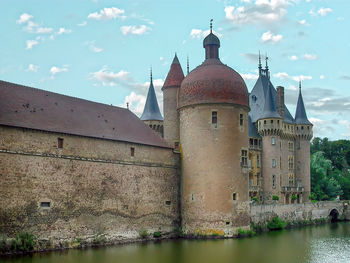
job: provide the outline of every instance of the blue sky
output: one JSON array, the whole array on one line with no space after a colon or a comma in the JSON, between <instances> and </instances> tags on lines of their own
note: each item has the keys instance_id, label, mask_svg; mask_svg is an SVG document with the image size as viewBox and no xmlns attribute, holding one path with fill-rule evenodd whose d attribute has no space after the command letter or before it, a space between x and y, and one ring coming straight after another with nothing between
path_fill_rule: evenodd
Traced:
<instances>
[{"instance_id":1,"label":"blue sky","mask_svg":"<svg viewBox=\"0 0 350 263\"><path fill-rule=\"evenodd\" d=\"M149 69L152 64L154 82L160 106L162 109L162 95L160 89L168 71L175 52L177 52L184 71L186 71L186 56L190 61L191 70L204 60L203 40L209 27L209 19L214 18L214 30L221 40L220 56L222 61L244 76L249 92L253 87L257 74L257 52L268 53L272 84L284 86L287 106L294 116L298 81L302 80L302 88L309 119L314 123L314 135L334 139L350 139L350 44L349 23L350 2L346 0L238 0L234 1L214 0L178 0L174 1L158 0L126 1L98 0L0 0L0 33L2 37L0 44L0 79L46 90L99 102L125 107L128 101L132 109L139 116L142 112L149 83Z\"/></svg>"}]
</instances>

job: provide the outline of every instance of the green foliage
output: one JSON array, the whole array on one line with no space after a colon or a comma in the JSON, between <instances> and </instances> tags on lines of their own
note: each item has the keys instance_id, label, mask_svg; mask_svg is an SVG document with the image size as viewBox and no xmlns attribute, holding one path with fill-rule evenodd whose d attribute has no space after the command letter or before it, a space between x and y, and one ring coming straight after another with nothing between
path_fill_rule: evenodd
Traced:
<instances>
[{"instance_id":1,"label":"green foliage","mask_svg":"<svg viewBox=\"0 0 350 263\"><path fill-rule=\"evenodd\" d=\"M294 194L292 194L291 199L293 201L297 200L297 196Z\"/></svg>"},{"instance_id":2,"label":"green foliage","mask_svg":"<svg viewBox=\"0 0 350 263\"><path fill-rule=\"evenodd\" d=\"M13 251L17 251L26 252L33 250L33 249L36 244L36 240L34 236L35 235L30 234L26 232L24 232L16 235L15 239L12 240L11 244L11 248Z\"/></svg>"},{"instance_id":3,"label":"green foliage","mask_svg":"<svg viewBox=\"0 0 350 263\"><path fill-rule=\"evenodd\" d=\"M256 233L252 230L245 230L241 228L239 228L238 231L237 236L240 238L247 237L251 237L256 235Z\"/></svg>"},{"instance_id":4,"label":"green foliage","mask_svg":"<svg viewBox=\"0 0 350 263\"><path fill-rule=\"evenodd\" d=\"M147 230L143 229L142 228L139 232L139 236L143 239L147 238L148 237L148 233Z\"/></svg>"},{"instance_id":5,"label":"green foliage","mask_svg":"<svg viewBox=\"0 0 350 263\"><path fill-rule=\"evenodd\" d=\"M284 229L287 225L287 223L280 218L278 217L274 217L272 220L267 223L267 228L270 230L277 230Z\"/></svg>"},{"instance_id":6,"label":"green foliage","mask_svg":"<svg viewBox=\"0 0 350 263\"><path fill-rule=\"evenodd\" d=\"M96 234L98 235L95 235L92 241L93 244L96 245L101 245L106 243L107 241L106 237L101 234Z\"/></svg>"},{"instance_id":7,"label":"green foliage","mask_svg":"<svg viewBox=\"0 0 350 263\"><path fill-rule=\"evenodd\" d=\"M258 202L258 198L255 196L256 197L252 197L252 201L257 202Z\"/></svg>"},{"instance_id":8,"label":"green foliage","mask_svg":"<svg viewBox=\"0 0 350 263\"><path fill-rule=\"evenodd\" d=\"M6 252L10 249L9 248L7 240L9 238L5 235L1 235L0 238L0 252Z\"/></svg>"},{"instance_id":9,"label":"green foliage","mask_svg":"<svg viewBox=\"0 0 350 263\"><path fill-rule=\"evenodd\" d=\"M311 189L314 196L312 196L311 200L334 200L339 194L341 199L350 200L350 140L345 140L329 141L327 137L322 139L317 137L313 139L311 146Z\"/></svg>"},{"instance_id":10,"label":"green foliage","mask_svg":"<svg viewBox=\"0 0 350 263\"><path fill-rule=\"evenodd\" d=\"M153 233L153 237L156 238L160 238L162 235L160 231L157 231Z\"/></svg>"},{"instance_id":11,"label":"green foliage","mask_svg":"<svg viewBox=\"0 0 350 263\"><path fill-rule=\"evenodd\" d=\"M257 224L253 222L252 221L250 228L253 229L254 232L256 233L260 233L264 232L265 228L265 225L261 224L262 223L257 223Z\"/></svg>"},{"instance_id":12,"label":"green foliage","mask_svg":"<svg viewBox=\"0 0 350 263\"><path fill-rule=\"evenodd\" d=\"M272 200L277 201L279 200L279 196L275 195L273 195L272 198Z\"/></svg>"},{"instance_id":13,"label":"green foliage","mask_svg":"<svg viewBox=\"0 0 350 263\"><path fill-rule=\"evenodd\" d=\"M173 231L177 237L183 237L184 234L181 228L182 227L177 227L179 226L175 227Z\"/></svg>"}]
</instances>

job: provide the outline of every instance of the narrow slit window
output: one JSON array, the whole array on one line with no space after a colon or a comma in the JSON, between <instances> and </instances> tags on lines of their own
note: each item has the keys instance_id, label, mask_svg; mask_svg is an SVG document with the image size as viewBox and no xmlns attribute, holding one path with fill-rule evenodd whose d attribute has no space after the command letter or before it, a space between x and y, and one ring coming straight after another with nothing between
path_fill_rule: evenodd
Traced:
<instances>
[{"instance_id":1,"label":"narrow slit window","mask_svg":"<svg viewBox=\"0 0 350 263\"><path fill-rule=\"evenodd\" d=\"M276 176L274 175L272 175L272 187L275 188L276 186Z\"/></svg>"},{"instance_id":2,"label":"narrow slit window","mask_svg":"<svg viewBox=\"0 0 350 263\"><path fill-rule=\"evenodd\" d=\"M275 145L275 137L271 137L271 144L274 145Z\"/></svg>"},{"instance_id":3,"label":"narrow slit window","mask_svg":"<svg viewBox=\"0 0 350 263\"><path fill-rule=\"evenodd\" d=\"M234 193L232 195L233 200L237 200L237 195L238 194Z\"/></svg>"},{"instance_id":4,"label":"narrow slit window","mask_svg":"<svg viewBox=\"0 0 350 263\"><path fill-rule=\"evenodd\" d=\"M50 208L51 204L50 202L41 202L40 205L41 208Z\"/></svg>"},{"instance_id":5,"label":"narrow slit window","mask_svg":"<svg viewBox=\"0 0 350 263\"><path fill-rule=\"evenodd\" d=\"M132 147L130 149L130 155L133 157L135 154L135 149L136 148Z\"/></svg>"},{"instance_id":6,"label":"narrow slit window","mask_svg":"<svg viewBox=\"0 0 350 263\"><path fill-rule=\"evenodd\" d=\"M212 124L217 124L217 111L212 111Z\"/></svg>"},{"instance_id":7,"label":"narrow slit window","mask_svg":"<svg viewBox=\"0 0 350 263\"><path fill-rule=\"evenodd\" d=\"M167 200L166 202L165 200L165 205L168 206L172 205L171 204L171 201Z\"/></svg>"},{"instance_id":8,"label":"narrow slit window","mask_svg":"<svg viewBox=\"0 0 350 263\"><path fill-rule=\"evenodd\" d=\"M272 159L272 166L273 168L276 167L276 160L274 159Z\"/></svg>"},{"instance_id":9,"label":"narrow slit window","mask_svg":"<svg viewBox=\"0 0 350 263\"><path fill-rule=\"evenodd\" d=\"M248 151L246 150L241 150L241 166L245 166L244 167L248 165Z\"/></svg>"},{"instance_id":10,"label":"narrow slit window","mask_svg":"<svg viewBox=\"0 0 350 263\"><path fill-rule=\"evenodd\" d=\"M240 121L239 119L240 123L240 126L243 126L244 122L243 118L243 114L241 114L239 115Z\"/></svg>"},{"instance_id":11,"label":"narrow slit window","mask_svg":"<svg viewBox=\"0 0 350 263\"><path fill-rule=\"evenodd\" d=\"M58 144L58 148L62 149L63 147L63 140L64 142L63 138L58 138L57 142L58 140L57 146Z\"/></svg>"}]
</instances>

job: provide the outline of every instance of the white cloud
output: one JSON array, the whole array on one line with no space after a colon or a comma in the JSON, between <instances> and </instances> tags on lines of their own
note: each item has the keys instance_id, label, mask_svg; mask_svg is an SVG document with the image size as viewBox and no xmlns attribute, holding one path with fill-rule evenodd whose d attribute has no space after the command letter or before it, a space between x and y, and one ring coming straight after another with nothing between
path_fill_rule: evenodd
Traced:
<instances>
[{"instance_id":1,"label":"white cloud","mask_svg":"<svg viewBox=\"0 0 350 263\"><path fill-rule=\"evenodd\" d=\"M284 72L280 72L272 75L276 78L278 78L283 80L290 79L297 82L305 80L311 80L312 78L312 76L298 75L300 76L290 76L288 73Z\"/></svg>"},{"instance_id":2,"label":"white cloud","mask_svg":"<svg viewBox=\"0 0 350 263\"><path fill-rule=\"evenodd\" d=\"M83 21L82 23L76 24L81 27L82 27L87 25L87 21Z\"/></svg>"},{"instance_id":3,"label":"white cloud","mask_svg":"<svg viewBox=\"0 0 350 263\"><path fill-rule=\"evenodd\" d=\"M204 31L200 29L192 29L190 33L190 37L195 38L201 39L207 36L210 32L210 30L204 30ZM213 30L213 33L220 38L222 37L222 34L219 33Z\"/></svg>"},{"instance_id":4,"label":"white cloud","mask_svg":"<svg viewBox=\"0 0 350 263\"><path fill-rule=\"evenodd\" d=\"M97 53L99 53L103 51L105 49L96 46L95 43L95 41L89 41L84 44L88 45L90 51Z\"/></svg>"},{"instance_id":5,"label":"white cloud","mask_svg":"<svg viewBox=\"0 0 350 263\"><path fill-rule=\"evenodd\" d=\"M26 23L33 18L33 16L29 14L25 13L24 12L16 22L17 24L21 24Z\"/></svg>"},{"instance_id":6,"label":"white cloud","mask_svg":"<svg viewBox=\"0 0 350 263\"><path fill-rule=\"evenodd\" d=\"M308 53L304 54L304 56L303 57L307 60L314 60L318 59L317 55L313 54L306 54Z\"/></svg>"},{"instance_id":7,"label":"white cloud","mask_svg":"<svg viewBox=\"0 0 350 263\"><path fill-rule=\"evenodd\" d=\"M122 70L117 73L113 73L115 72L109 70L105 65L102 69L96 72L90 74L92 79L96 80L102 83L103 86L115 86L120 80L124 81L129 79L129 72Z\"/></svg>"},{"instance_id":8,"label":"white cloud","mask_svg":"<svg viewBox=\"0 0 350 263\"><path fill-rule=\"evenodd\" d=\"M299 59L298 56L294 55L290 56L289 55L288 59L294 61L295 61Z\"/></svg>"},{"instance_id":9,"label":"white cloud","mask_svg":"<svg viewBox=\"0 0 350 263\"><path fill-rule=\"evenodd\" d=\"M342 133L341 135L346 137L350 137L350 122L347 120L340 120L339 123L340 124L344 126L347 130L347 133Z\"/></svg>"},{"instance_id":10,"label":"white cloud","mask_svg":"<svg viewBox=\"0 0 350 263\"><path fill-rule=\"evenodd\" d=\"M330 8L321 8L316 12L322 16L326 16L327 14L332 12L333 10Z\"/></svg>"},{"instance_id":11,"label":"white cloud","mask_svg":"<svg viewBox=\"0 0 350 263\"><path fill-rule=\"evenodd\" d=\"M92 13L88 15L88 19L103 20L115 19L115 18L119 17L126 12L122 9L116 8L117 7L112 7L110 8L105 8L101 10L100 11L99 13L97 12Z\"/></svg>"},{"instance_id":12,"label":"white cloud","mask_svg":"<svg viewBox=\"0 0 350 263\"><path fill-rule=\"evenodd\" d=\"M71 33L72 31L72 30L64 28L65 27L61 27L57 33L58 35L67 34Z\"/></svg>"},{"instance_id":13,"label":"white cloud","mask_svg":"<svg viewBox=\"0 0 350 263\"><path fill-rule=\"evenodd\" d=\"M25 71L37 72L39 68L39 66L33 64L29 64L27 70Z\"/></svg>"},{"instance_id":14,"label":"white cloud","mask_svg":"<svg viewBox=\"0 0 350 263\"><path fill-rule=\"evenodd\" d=\"M53 76L57 74L57 73L66 72L68 71L68 67L66 66L64 66L61 68L54 66L52 68L51 66L50 72L52 75Z\"/></svg>"},{"instance_id":15,"label":"white cloud","mask_svg":"<svg viewBox=\"0 0 350 263\"><path fill-rule=\"evenodd\" d=\"M241 74L242 78L245 80L254 80L258 79L258 75L256 74L249 73L245 74Z\"/></svg>"},{"instance_id":16,"label":"white cloud","mask_svg":"<svg viewBox=\"0 0 350 263\"><path fill-rule=\"evenodd\" d=\"M129 103L129 109L137 115L139 116L143 113L144 105L145 105L146 97L145 95L137 94L133 91L129 94L129 95L125 97L124 104L124 108L126 104Z\"/></svg>"},{"instance_id":17,"label":"white cloud","mask_svg":"<svg viewBox=\"0 0 350 263\"><path fill-rule=\"evenodd\" d=\"M36 33L41 34L47 34L52 32L53 30L53 28L43 27L41 27L37 29Z\"/></svg>"},{"instance_id":18,"label":"white cloud","mask_svg":"<svg viewBox=\"0 0 350 263\"><path fill-rule=\"evenodd\" d=\"M36 40L27 40L26 43L26 49L28 50L34 48L32 47L36 45L40 43Z\"/></svg>"},{"instance_id":19,"label":"white cloud","mask_svg":"<svg viewBox=\"0 0 350 263\"><path fill-rule=\"evenodd\" d=\"M297 22L301 25L307 25L307 23L305 19L301 20L300 20Z\"/></svg>"},{"instance_id":20,"label":"white cloud","mask_svg":"<svg viewBox=\"0 0 350 263\"><path fill-rule=\"evenodd\" d=\"M150 28L145 25L141 25L139 26L123 26L120 28L123 35L129 35L127 34L136 35L142 35L146 33L152 29Z\"/></svg>"},{"instance_id":21,"label":"white cloud","mask_svg":"<svg viewBox=\"0 0 350 263\"><path fill-rule=\"evenodd\" d=\"M321 80L325 79L325 76L324 75L320 75L320 79L323 79Z\"/></svg>"},{"instance_id":22,"label":"white cloud","mask_svg":"<svg viewBox=\"0 0 350 263\"><path fill-rule=\"evenodd\" d=\"M275 24L281 22L287 14L287 7L295 2L294 0L256 0L254 4L249 1L243 1L247 5L237 7L233 6L226 6L224 11L226 19L231 22L235 25L254 24L262 25L267 24Z\"/></svg>"},{"instance_id":23,"label":"white cloud","mask_svg":"<svg viewBox=\"0 0 350 263\"><path fill-rule=\"evenodd\" d=\"M275 43L280 42L282 40L283 36L279 34L278 35L274 35L271 31L268 31L262 34L264 35L261 36L261 40L264 42L268 42Z\"/></svg>"}]
</instances>

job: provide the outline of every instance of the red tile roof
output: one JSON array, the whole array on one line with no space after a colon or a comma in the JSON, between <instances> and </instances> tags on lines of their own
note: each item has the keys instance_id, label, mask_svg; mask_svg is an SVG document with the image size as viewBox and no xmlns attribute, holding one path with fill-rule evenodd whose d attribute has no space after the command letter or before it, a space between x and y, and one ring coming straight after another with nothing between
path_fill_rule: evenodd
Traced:
<instances>
[{"instance_id":1,"label":"red tile roof","mask_svg":"<svg viewBox=\"0 0 350 263\"><path fill-rule=\"evenodd\" d=\"M129 142L169 148L171 147L153 131L142 122L137 116L127 109L103 104L63 95L7 82L0 81L0 125L4 125L18 127L83 136Z\"/></svg>"},{"instance_id":2,"label":"red tile roof","mask_svg":"<svg viewBox=\"0 0 350 263\"><path fill-rule=\"evenodd\" d=\"M176 54L175 55L169 71L163 86L162 91L164 88L171 87L178 87L180 86L183 79L184 79L184 75L180 64Z\"/></svg>"}]
</instances>

